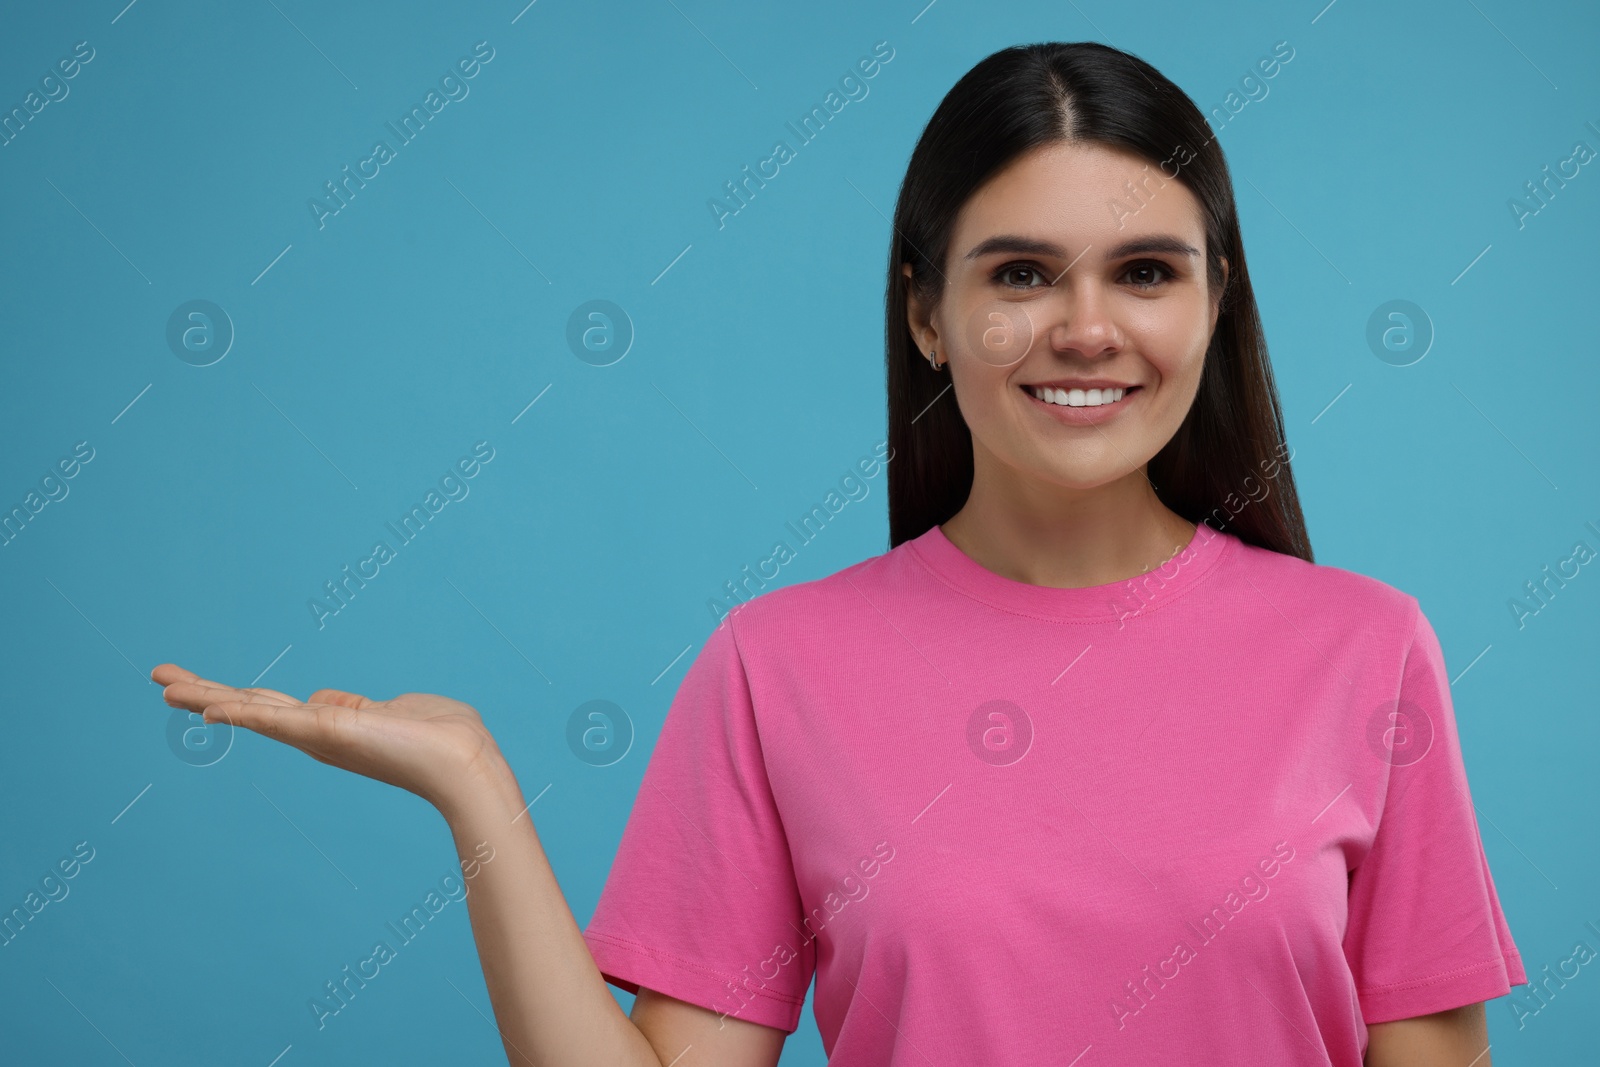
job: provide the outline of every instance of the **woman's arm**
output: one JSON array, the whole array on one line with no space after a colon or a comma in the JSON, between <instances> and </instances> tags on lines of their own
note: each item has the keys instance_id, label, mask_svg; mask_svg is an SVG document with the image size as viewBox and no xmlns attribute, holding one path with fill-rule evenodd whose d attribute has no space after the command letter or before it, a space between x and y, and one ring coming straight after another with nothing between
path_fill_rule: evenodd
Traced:
<instances>
[{"instance_id":1,"label":"woman's arm","mask_svg":"<svg viewBox=\"0 0 1600 1067\"><path fill-rule=\"evenodd\" d=\"M466 876L468 910L498 1028L509 1062L520 1067L773 1067L786 1037L784 1031L743 1020L721 1019L716 1012L641 989L630 1018L622 1012L595 964L545 855L516 779L474 708L446 697L411 692L383 702L332 689L319 690L306 702L268 688L239 689L212 682L170 663L151 671L169 705L200 712L207 722L225 721L298 748L317 760L409 790L433 804L447 820Z\"/></svg>"},{"instance_id":2,"label":"woman's arm","mask_svg":"<svg viewBox=\"0 0 1600 1067\"><path fill-rule=\"evenodd\" d=\"M1482 1002L1427 1015L1370 1025L1365 1067L1490 1067L1485 1006Z\"/></svg>"},{"instance_id":3,"label":"woman's arm","mask_svg":"<svg viewBox=\"0 0 1600 1067\"><path fill-rule=\"evenodd\" d=\"M502 760L493 760L472 790L440 808L452 830L459 855L466 857L485 840L493 847L493 860L478 867L466 899L482 968L509 1062L518 1066L603 1064L687 1067L774 1067L787 1035L782 1030L737 1019L642 988L629 1017L623 1015L596 966L544 854L514 775Z\"/></svg>"}]
</instances>

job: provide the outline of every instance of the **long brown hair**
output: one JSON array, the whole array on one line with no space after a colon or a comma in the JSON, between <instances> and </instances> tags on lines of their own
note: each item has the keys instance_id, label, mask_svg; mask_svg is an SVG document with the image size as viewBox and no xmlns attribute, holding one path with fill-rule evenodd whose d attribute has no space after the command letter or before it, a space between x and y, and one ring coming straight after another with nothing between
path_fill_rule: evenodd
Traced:
<instances>
[{"instance_id":1,"label":"long brown hair","mask_svg":"<svg viewBox=\"0 0 1600 1067\"><path fill-rule=\"evenodd\" d=\"M1207 277L1213 290L1223 286L1221 259L1229 265L1218 316L1195 400L1176 434L1148 463L1147 475L1160 501L1187 520L1227 530L1245 542L1312 562L1312 552L1287 458L1282 414L1247 268L1230 175L1222 152L1201 112L1184 92L1140 58L1096 42L1052 42L1010 47L984 58L955 84L938 106L911 155L894 213L886 295L886 361L889 443L888 488L891 548L951 518L966 502L973 479L972 438L953 397L943 397L949 376L934 373L922 357L907 324L907 296L913 284L927 307L935 307L943 291L943 266L956 214L975 190L1017 157L1038 146L1059 142L1097 143L1139 155L1194 192L1205 214ZM901 272L904 263L913 265L910 280Z\"/></svg>"}]
</instances>

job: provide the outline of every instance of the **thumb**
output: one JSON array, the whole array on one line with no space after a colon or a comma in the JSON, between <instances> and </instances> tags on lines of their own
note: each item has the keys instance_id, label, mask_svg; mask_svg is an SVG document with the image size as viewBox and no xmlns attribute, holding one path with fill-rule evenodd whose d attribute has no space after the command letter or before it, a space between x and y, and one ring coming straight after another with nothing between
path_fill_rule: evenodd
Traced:
<instances>
[{"instance_id":1,"label":"thumb","mask_svg":"<svg viewBox=\"0 0 1600 1067\"><path fill-rule=\"evenodd\" d=\"M374 706L377 702L370 700L362 695L330 688L324 688L313 693L309 698L308 702L312 703L338 705L358 710L362 710Z\"/></svg>"}]
</instances>

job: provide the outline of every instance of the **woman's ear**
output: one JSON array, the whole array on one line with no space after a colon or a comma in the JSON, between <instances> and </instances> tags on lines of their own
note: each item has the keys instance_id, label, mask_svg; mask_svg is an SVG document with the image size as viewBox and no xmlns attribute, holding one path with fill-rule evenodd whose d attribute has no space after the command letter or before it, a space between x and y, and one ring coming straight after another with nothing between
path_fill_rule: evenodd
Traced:
<instances>
[{"instance_id":1,"label":"woman's ear","mask_svg":"<svg viewBox=\"0 0 1600 1067\"><path fill-rule=\"evenodd\" d=\"M906 305L907 317L907 325L912 337L924 356L930 351L936 350L938 346L937 334L930 321L927 312L912 280L913 276L911 263L902 263L902 272L908 281Z\"/></svg>"}]
</instances>

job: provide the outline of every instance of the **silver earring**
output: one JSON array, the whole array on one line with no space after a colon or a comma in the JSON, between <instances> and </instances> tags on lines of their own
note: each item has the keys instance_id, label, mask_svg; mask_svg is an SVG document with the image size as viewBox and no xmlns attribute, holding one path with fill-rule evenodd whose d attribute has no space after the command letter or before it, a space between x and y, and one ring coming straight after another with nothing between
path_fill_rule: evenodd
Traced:
<instances>
[{"instance_id":1,"label":"silver earring","mask_svg":"<svg viewBox=\"0 0 1600 1067\"><path fill-rule=\"evenodd\" d=\"M936 349L930 351L927 357L932 367L936 371L940 369L940 365L937 360Z\"/></svg>"}]
</instances>

